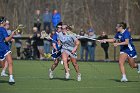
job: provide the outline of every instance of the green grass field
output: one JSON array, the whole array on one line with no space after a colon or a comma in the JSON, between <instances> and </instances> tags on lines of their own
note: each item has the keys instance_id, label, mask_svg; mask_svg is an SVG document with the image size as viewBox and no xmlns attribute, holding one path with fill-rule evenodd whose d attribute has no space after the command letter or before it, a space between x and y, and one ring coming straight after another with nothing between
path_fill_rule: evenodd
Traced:
<instances>
[{"instance_id":1,"label":"green grass field","mask_svg":"<svg viewBox=\"0 0 140 93\"><path fill-rule=\"evenodd\" d=\"M113 63L95 62L78 62L81 71L82 77L82 81L80 82L76 81L76 74L74 69L72 65L70 65L70 69L71 75L70 80L65 81L64 74L64 70L63 65L59 64L59 66L54 70L55 75L53 80L48 79L48 70L53 62L49 61L50 62L40 61L15 60L14 63L14 72L16 83L15 85L9 85L8 82L8 77L0 77L0 93L140 93L140 75L138 75L135 69L131 69L128 64L126 64L127 76L129 80L130 81L126 83L122 83L119 81L121 77L118 65L117 63Z\"/></svg>"}]
</instances>

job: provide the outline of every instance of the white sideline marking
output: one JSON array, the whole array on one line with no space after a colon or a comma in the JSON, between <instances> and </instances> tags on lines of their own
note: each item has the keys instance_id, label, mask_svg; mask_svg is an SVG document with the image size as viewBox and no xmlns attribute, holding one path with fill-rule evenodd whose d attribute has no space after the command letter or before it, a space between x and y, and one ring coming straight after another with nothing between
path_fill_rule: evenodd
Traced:
<instances>
[{"instance_id":1,"label":"white sideline marking","mask_svg":"<svg viewBox=\"0 0 140 93\"><path fill-rule=\"evenodd\" d=\"M44 87L46 88L17 88L13 87L12 90L14 89L18 89L22 90L20 89L25 90L25 89L28 90L49 90L47 89L52 90L57 90L55 89L60 90L67 90L80 89L104 89L109 88L107 89L114 88L123 88L136 89L140 89L138 88L137 88L129 86L130 87L126 86L115 86L111 87L78 87L64 88L65 87L61 88L53 88L55 87L49 88Z\"/></svg>"}]
</instances>

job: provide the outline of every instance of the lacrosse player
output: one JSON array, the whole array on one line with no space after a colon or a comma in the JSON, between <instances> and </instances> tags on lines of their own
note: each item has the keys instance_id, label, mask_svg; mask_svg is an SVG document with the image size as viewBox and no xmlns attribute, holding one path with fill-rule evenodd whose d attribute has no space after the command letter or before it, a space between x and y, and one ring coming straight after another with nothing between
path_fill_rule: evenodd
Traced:
<instances>
[{"instance_id":1,"label":"lacrosse player","mask_svg":"<svg viewBox=\"0 0 140 93\"><path fill-rule=\"evenodd\" d=\"M13 77L13 62L10 49L9 46L10 45L8 45L4 42L9 42L12 38L14 36L15 32L12 32L10 36L8 36L8 34L5 28L4 27L6 24L6 18L1 16L0 19L0 61L3 62L7 61L9 66L9 84L14 84L15 82L14 78Z\"/></svg>"},{"instance_id":2,"label":"lacrosse player","mask_svg":"<svg viewBox=\"0 0 140 93\"><path fill-rule=\"evenodd\" d=\"M67 29L68 31L67 26L68 25L62 25L62 35L59 35L58 39L61 41L62 45L61 54L62 52L62 59L64 63L65 73L66 71L65 76L65 78L68 79L70 78L70 75L68 65L68 59L70 56L70 59L77 73L77 81L81 81L81 75L79 69L79 67L76 60L77 56L76 52L79 44L79 40L77 39L75 35L72 34L71 36L71 34L67 35Z\"/></svg>"},{"instance_id":3,"label":"lacrosse player","mask_svg":"<svg viewBox=\"0 0 140 93\"><path fill-rule=\"evenodd\" d=\"M59 60L61 56L61 52L60 49L61 51L61 46L59 41L58 40L58 34L61 32L62 28L61 30L62 26L62 23L59 23L57 26L57 32L53 34L55 35L52 36L52 44L53 48L52 52L52 56L54 60L54 62L50 69L49 70L49 78L52 79L53 77L53 73L54 69L58 66Z\"/></svg>"},{"instance_id":4,"label":"lacrosse player","mask_svg":"<svg viewBox=\"0 0 140 93\"><path fill-rule=\"evenodd\" d=\"M135 46L133 44L131 35L127 28L127 27L126 23L122 22L118 24L117 25L116 30L117 28L117 32L114 38L112 39L106 39L100 40L98 41L102 43L107 42L113 42L115 47L120 46L120 50L119 63L120 70L122 75L121 82L127 82L128 80L126 76L125 68L124 65L126 60L128 60L128 62L131 68L136 68L138 69L138 73L140 73L140 64L135 63L135 58L137 58L137 54L135 48ZM116 41L118 42L115 42Z\"/></svg>"},{"instance_id":5,"label":"lacrosse player","mask_svg":"<svg viewBox=\"0 0 140 93\"><path fill-rule=\"evenodd\" d=\"M9 75L5 73L8 66L8 62L6 61L5 60L4 66L1 73L2 74L0 75L5 77ZM10 36L12 32L13 31L9 30L10 24L8 20L6 20L6 22L5 26L4 26L7 31L8 35L9 36ZM12 42L14 42L14 39L11 39L11 41L5 43L8 44L10 49L11 49L12 45Z\"/></svg>"}]
</instances>

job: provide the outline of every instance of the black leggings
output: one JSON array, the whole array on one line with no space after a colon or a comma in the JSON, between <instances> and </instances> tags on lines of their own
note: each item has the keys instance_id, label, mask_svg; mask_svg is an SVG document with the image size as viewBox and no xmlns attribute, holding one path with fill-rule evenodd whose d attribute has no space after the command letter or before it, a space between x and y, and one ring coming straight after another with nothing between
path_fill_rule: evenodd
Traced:
<instances>
[{"instance_id":1,"label":"black leggings","mask_svg":"<svg viewBox=\"0 0 140 93\"><path fill-rule=\"evenodd\" d=\"M20 57L20 47L15 48L17 49L17 57Z\"/></svg>"},{"instance_id":2,"label":"black leggings","mask_svg":"<svg viewBox=\"0 0 140 93\"><path fill-rule=\"evenodd\" d=\"M108 53L108 48L110 47L102 47L105 53L105 59L108 59L109 58Z\"/></svg>"}]
</instances>

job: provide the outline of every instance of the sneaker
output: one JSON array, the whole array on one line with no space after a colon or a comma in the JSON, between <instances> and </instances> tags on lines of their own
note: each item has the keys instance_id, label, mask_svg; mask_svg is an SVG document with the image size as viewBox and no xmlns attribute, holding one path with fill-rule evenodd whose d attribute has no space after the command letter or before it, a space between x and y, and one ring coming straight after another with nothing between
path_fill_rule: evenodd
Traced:
<instances>
[{"instance_id":1,"label":"sneaker","mask_svg":"<svg viewBox=\"0 0 140 93\"><path fill-rule=\"evenodd\" d=\"M3 77L7 77L9 75L5 73L1 73L2 78Z\"/></svg>"},{"instance_id":2,"label":"sneaker","mask_svg":"<svg viewBox=\"0 0 140 93\"><path fill-rule=\"evenodd\" d=\"M81 81L81 74L79 72L77 76L77 81Z\"/></svg>"},{"instance_id":3,"label":"sneaker","mask_svg":"<svg viewBox=\"0 0 140 93\"><path fill-rule=\"evenodd\" d=\"M61 64L63 65L63 60L61 60Z\"/></svg>"},{"instance_id":4,"label":"sneaker","mask_svg":"<svg viewBox=\"0 0 140 93\"><path fill-rule=\"evenodd\" d=\"M127 78L123 78L122 77L121 82L127 82L129 80Z\"/></svg>"},{"instance_id":5,"label":"sneaker","mask_svg":"<svg viewBox=\"0 0 140 93\"><path fill-rule=\"evenodd\" d=\"M12 78L9 79L9 84L11 85L15 84L15 80Z\"/></svg>"},{"instance_id":6,"label":"sneaker","mask_svg":"<svg viewBox=\"0 0 140 93\"><path fill-rule=\"evenodd\" d=\"M70 74L68 73L66 73L65 78L68 79L70 78Z\"/></svg>"},{"instance_id":7,"label":"sneaker","mask_svg":"<svg viewBox=\"0 0 140 93\"><path fill-rule=\"evenodd\" d=\"M53 72L50 68L49 70L49 78L52 79L53 77Z\"/></svg>"},{"instance_id":8,"label":"sneaker","mask_svg":"<svg viewBox=\"0 0 140 93\"><path fill-rule=\"evenodd\" d=\"M138 73L140 73L140 64L138 64Z\"/></svg>"}]
</instances>

